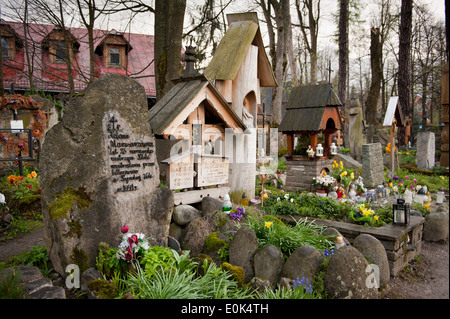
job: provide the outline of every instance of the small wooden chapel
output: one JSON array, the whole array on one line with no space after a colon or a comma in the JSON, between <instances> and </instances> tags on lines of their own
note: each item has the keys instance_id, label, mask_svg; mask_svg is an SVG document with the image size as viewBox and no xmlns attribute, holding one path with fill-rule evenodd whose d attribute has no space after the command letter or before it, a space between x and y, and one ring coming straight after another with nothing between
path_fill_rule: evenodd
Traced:
<instances>
[{"instance_id":1,"label":"small wooden chapel","mask_svg":"<svg viewBox=\"0 0 450 319\"><path fill-rule=\"evenodd\" d=\"M331 84L323 84L299 86L292 89L286 108L286 112L278 128L278 130L287 136L287 151L286 160L287 170L286 191L307 190L311 190L311 185L313 178L319 176L323 170L331 172L333 160L330 154L330 149L332 142L332 134L343 128L339 108L342 104L337 95L334 91ZM311 148L312 156L306 154L293 155L294 143L294 136L296 134L309 136L309 143ZM318 142L318 135L323 135L323 144ZM321 153L317 150L321 148Z\"/></svg>"},{"instance_id":2,"label":"small wooden chapel","mask_svg":"<svg viewBox=\"0 0 450 319\"><path fill-rule=\"evenodd\" d=\"M149 110L150 125L156 138L156 152L162 181L174 191L175 205L200 202L206 196L221 198L227 193L241 196L244 191L249 198L255 198L256 154L256 130L257 108L260 103L260 86L276 86L276 81L269 61L265 52L258 21L257 13L227 14L228 28L213 57L203 74L195 73L193 66L195 48L187 47L185 54L185 73L179 79L173 79L174 87Z\"/></svg>"}]
</instances>

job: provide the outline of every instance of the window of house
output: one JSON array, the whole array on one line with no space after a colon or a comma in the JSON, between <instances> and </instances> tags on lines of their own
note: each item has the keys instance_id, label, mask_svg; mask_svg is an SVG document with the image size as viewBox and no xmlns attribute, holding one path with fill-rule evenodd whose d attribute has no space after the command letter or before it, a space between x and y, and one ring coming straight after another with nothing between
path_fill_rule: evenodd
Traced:
<instances>
[{"instance_id":1,"label":"window of house","mask_svg":"<svg viewBox=\"0 0 450 319\"><path fill-rule=\"evenodd\" d=\"M60 42L55 44L55 62L65 62L66 57L66 53L65 46L63 42Z\"/></svg>"},{"instance_id":2,"label":"window of house","mask_svg":"<svg viewBox=\"0 0 450 319\"><path fill-rule=\"evenodd\" d=\"M1 38L1 43L2 57L7 58L9 58L9 42L7 38Z\"/></svg>"},{"instance_id":3,"label":"window of house","mask_svg":"<svg viewBox=\"0 0 450 319\"><path fill-rule=\"evenodd\" d=\"M120 49L116 47L110 47L109 50L110 60L110 64L116 65L120 65Z\"/></svg>"}]
</instances>

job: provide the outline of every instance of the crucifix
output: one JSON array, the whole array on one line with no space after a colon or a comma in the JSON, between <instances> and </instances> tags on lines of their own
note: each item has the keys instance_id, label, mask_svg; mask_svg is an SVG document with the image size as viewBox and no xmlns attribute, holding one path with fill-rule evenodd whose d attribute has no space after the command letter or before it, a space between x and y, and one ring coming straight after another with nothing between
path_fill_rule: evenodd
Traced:
<instances>
[{"instance_id":1,"label":"crucifix","mask_svg":"<svg viewBox=\"0 0 450 319\"><path fill-rule=\"evenodd\" d=\"M327 69L325 70L327 70L329 74L327 75L329 75L328 78L328 83L331 83L331 72L333 72L335 71L331 69L331 60L329 60L329 65Z\"/></svg>"},{"instance_id":2,"label":"crucifix","mask_svg":"<svg viewBox=\"0 0 450 319\"><path fill-rule=\"evenodd\" d=\"M265 103L263 103L263 109L262 113L257 113L257 115L261 115L263 119L262 124L263 132L262 141L263 149L267 149L265 147L265 138L264 140L265 134L265 125L266 117L270 125L270 119L271 115L266 113L265 107Z\"/></svg>"}]
</instances>

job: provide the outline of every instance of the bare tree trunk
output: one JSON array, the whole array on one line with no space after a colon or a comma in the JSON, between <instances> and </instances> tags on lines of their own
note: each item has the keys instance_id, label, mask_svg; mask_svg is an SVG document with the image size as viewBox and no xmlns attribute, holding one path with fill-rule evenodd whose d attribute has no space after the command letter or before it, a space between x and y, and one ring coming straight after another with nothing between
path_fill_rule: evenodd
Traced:
<instances>
[{"instance_id":1,"label":"bare tree trunk","mask_svg":"<svg viewBox=\"0 0 450 319\"><path fill-rule=\"evenodd\" d=\"M348 106L347 99L347 71L349 62L348 61L348 26L349 22L348 11L349 5L348 0L340 0L339 5L339 70L338 77L339 75L338 88L338 96L343 106L346 115L347 117L347 110ZM345 121L344 126L344 142L345 142L348 131L348 121ZM344 143L347 145L349 143Z\"/></svg>"},{"instance_id":2,"label":"bare tree trunk","mask_svg":"<svg viewBox=\"0 0 450 319\"><path fill-rule=\"evenodd\" d=\"M161 99L173 86L172 79L178 77L182 72L181 56L183 24L186 6L186 0L155 0L155 24L154 53L156 70L155 74L156 82L156 96L157 100Z\"/></svg>"},{"instance_id":3,"label":"bare tree trunk","mask_svg":"<svg viewBox=\"0 0 450 319\"><path fill-rule=\"evenodd\" d=\"M375 132L375 129L378 123L377 116L377 107L380 96L380 89L382 80L382 76L381 55L382 49L380 41L380 33L378 28L371 28L371 45L370 49L371 55L371 63L372 77L369 92L366 103L366 119L368 124L367 139L368 142L371 142Z\"/></svg>"},{"instance_id":4,"label":"bare tree trunk","mask_svg":"<svg viewBox=\"0 0 450 319\"><path fill-rule=\"evenodd\" d=\"M411 67L411 44L412 22L412 0L402 0L401 9L400 36L399 34L399 64L398 83L399 101L404 119L408 116L413 117L412 107L409 99L411 90L410 86L411 84L411 75L410 71ZM405 141L405 132L404 128L400 128L398 132L398 139L399 145L404 145Z\"/></svg>"}]
</instances>

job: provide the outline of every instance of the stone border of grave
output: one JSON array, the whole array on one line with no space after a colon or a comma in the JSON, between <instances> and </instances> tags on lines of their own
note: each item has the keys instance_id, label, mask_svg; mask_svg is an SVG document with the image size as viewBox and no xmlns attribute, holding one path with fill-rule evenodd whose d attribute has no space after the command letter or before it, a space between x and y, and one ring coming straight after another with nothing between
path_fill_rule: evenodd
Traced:
<instances>
[{"instance_id":1,"label":"stone border of grave","mask_svg":"<svg viewBox=\"0 0 450 319\"><path fill-rule=\"evenodd\" d=\"M408 263L421 253L422 233L425 221L425 217L415 216L410 216L410 223L406 226L399 226L391 224L379 227L372 227L353 224L336 221L313 218L308 218L319 225L330 227L335 229L340 233L352 244L357 236L364 234L371 235L379 240L382 244L386 251L389 263L390 271L391 276L396 276L404 267ZM297 216L284 215L279 217L286 222L294 223L305 218Z\"/></svg>"}]
</instances>

